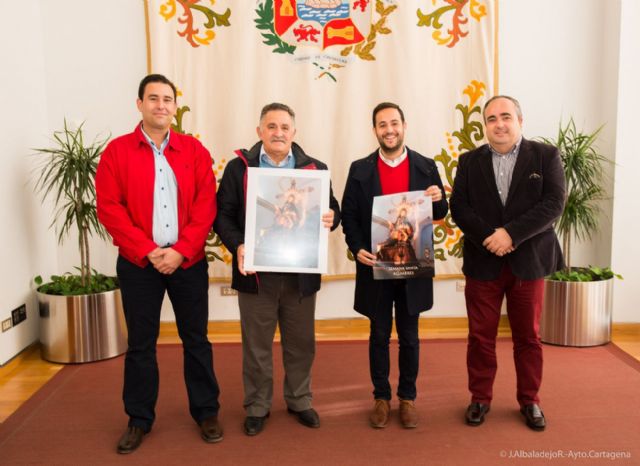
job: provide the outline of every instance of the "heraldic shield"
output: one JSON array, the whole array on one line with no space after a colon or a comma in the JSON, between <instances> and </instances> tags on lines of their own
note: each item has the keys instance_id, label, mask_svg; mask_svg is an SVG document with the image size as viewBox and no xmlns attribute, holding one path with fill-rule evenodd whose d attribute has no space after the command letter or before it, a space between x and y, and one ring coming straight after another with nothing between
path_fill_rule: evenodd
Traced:
<instances>
[{"instance_id":1,"label":"heraldic shield","mask_svg":"<svg viewBox=\"0 0 640 466\"><path fill-rule=\"evenodd\" d=\"M357 44L365 40L371 27L372 6L373 0L353 0L349 1L333 0L274 0L274 26L276 34L282 38L287 43L298 46L314 46L323 49L336 45L348 46Z\"/></svg>"}]
</instances>

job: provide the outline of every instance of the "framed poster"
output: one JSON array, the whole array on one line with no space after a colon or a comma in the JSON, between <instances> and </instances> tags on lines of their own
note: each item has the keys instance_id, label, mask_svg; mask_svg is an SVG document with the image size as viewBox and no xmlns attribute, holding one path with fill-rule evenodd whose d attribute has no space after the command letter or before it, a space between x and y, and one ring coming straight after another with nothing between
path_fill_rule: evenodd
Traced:
<instances>
[{"instance_id":1,"label":"framed poster","mask_svg":"<svg viewBox=\"0 0 640 466\"><path fill-rule=\"evenodd\" d=\"M376 263L373 269L374 279L396 279L426 277L433 277L435 268L433 244L432 201L430 196L425 196L424 191L413 191L402 193L374 197L372 217L372 251L376 256Z\"/></svg>"},{"instance_id":2,"label":"framed poster","mask_svg":"<svg viewBox=\"0 0 640 466\"><path fill-rule=\"evenodd\" d=\"M321 273L327 272L327 258L328 230L323 225L321 219L322 214L329 211L330 181L330 173L326 170L311 170L268 168L248 168L245 237L245 269L252 271Z\"/></svg>"}]
</instances>

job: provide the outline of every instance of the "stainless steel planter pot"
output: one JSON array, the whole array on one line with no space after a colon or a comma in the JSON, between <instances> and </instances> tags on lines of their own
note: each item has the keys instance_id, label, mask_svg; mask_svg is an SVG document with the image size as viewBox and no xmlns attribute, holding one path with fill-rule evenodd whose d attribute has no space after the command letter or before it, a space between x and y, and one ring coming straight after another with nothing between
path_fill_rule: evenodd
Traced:
<instances>
[{"instance_id":1,"label":"stainless steel planter pot","mask_svg":"<svg viewBox=\"0 0 640 466\"><path fill-rule=\"evenodd\" d=\"M77 296L60 296L38 293L40 317L40 338L43 358L51 362L64 363L85 363L115 357L125 352L127 348L127 333L121 298L120 289L108 292Z\"/></svg>"},{"instance_id":2,"label":"stainless steel planter pot","mask_svg":"<svg viewBox=\"0 0 640 466\"><path fill-rule=\"evenodd\" d=\"M613 289L613 279L590 282L568 282L545 280L545 296L540 325L540 334L543 342L559 345L580 347L601 345L608 343L611 339L611 332Z\"/></svg>"}]
</instances>

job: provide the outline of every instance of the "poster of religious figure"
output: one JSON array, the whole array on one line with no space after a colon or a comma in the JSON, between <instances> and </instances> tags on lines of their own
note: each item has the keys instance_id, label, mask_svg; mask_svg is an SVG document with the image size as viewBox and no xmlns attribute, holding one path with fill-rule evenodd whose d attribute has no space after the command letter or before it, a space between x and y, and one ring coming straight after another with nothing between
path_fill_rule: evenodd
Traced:
<instances>
[{"instance_id":1,"label":"poster of religious figure","mask_svg":"<svg viewBox=\"0 0 640 466\"><path fill-rule=\"evenodd\" d=\"M430 197L424 195L424 191L414 191L375 197L373 202L372 229L372 252L376 255L377 261L373 269L374 279L396 279L426 277L434 277L434 254L433 245L432 202Z\"/></svg>"},{"instance_id":2,"label":"poster of religious figure","mask_svg":"<svg viewBox=\"0 0 640 466\"><path fill-rule=\"evenodd\" d=\"M323 225L321 219L322 213L329 211L330 172L326 170L307 170L260 168L249 168L247 184L245 240L245 270L255 271L319 273L327 273L327 255L328 231Z\"/></svg>"}]
</instances>

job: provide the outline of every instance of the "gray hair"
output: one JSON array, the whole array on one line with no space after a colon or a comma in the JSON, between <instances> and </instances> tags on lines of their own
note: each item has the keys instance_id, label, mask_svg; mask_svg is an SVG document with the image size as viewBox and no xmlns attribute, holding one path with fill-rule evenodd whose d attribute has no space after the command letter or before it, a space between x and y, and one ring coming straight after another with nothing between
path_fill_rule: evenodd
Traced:
<instances>
[{"instance_id":1,"label":"gray hair","mask_svg":"<svg viewBox=\"0 0 640 466\"><path fill-rule=\"evenodd\" d=\"M260 122L268 112L273 111L284 111L288 113L292 119L295 124L295 113L288 105L280 103L274 102L264 106L261 111L260 116Z\"/></svg>"}]
</instances>

